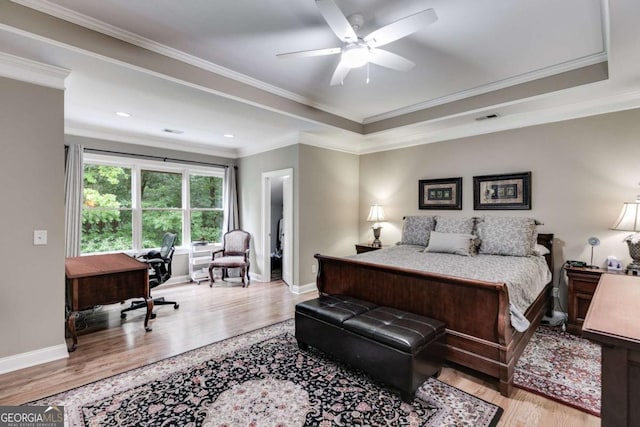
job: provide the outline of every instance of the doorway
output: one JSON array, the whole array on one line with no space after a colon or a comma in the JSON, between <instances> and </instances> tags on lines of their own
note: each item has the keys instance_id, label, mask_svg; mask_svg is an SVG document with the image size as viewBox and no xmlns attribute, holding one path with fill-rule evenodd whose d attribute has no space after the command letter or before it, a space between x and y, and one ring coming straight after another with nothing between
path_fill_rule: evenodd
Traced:
<instances>
[{"instance_id":1,"label":"doorway","mask_svg":"<svg viewBox=\"0 0 640 427\"><path fill-rule=\"evenodd\" d=\"M293 238L292 234L293 192L292 184L293 174L293 168L262 173L263 191L262 216L263 220L262 235L263 239L262 266L263 281L282 279L290 287L292 286L293 268Z\"/></svg>"}]
</instances>

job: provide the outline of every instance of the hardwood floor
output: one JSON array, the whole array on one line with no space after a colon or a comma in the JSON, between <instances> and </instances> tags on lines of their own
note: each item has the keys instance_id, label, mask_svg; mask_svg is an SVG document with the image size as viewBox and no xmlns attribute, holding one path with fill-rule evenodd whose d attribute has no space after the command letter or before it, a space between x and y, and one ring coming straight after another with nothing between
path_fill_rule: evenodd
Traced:
<instances>
[{"instance_id":1,"label":"hardwood floor","mask_svg":"<svg viewBox=\"0 0 640 427\"><path fill-rule=\"evenodd\" d=\"M242 288L239 284L233 285L216 283L211 289L206 281L199 285L191 284L167 285L154 289L154 296L176 301L181 305L177 311L170 305L156 307L157 318L150 323L154 331L145 333L143 326L144 310L129 312L127 319L122 322L119 316L120 305L105 306L91 314L85 330L79 332L78 349L66 359L0 375L0 405L15 405L38 399L166 358L189 350L293 317L294 307L297 302L316 297L316 293L292 295L282 281L266 283L253 282L248 288ZM569 427L599 426L601 419L517 388L510 399L500 395L495 384L460 370L445 367L440 377L442 381L502 407L505 411L498 426L558 426ZM78 322L80 329L84 322Z\"/></svg>"}]
</instances>

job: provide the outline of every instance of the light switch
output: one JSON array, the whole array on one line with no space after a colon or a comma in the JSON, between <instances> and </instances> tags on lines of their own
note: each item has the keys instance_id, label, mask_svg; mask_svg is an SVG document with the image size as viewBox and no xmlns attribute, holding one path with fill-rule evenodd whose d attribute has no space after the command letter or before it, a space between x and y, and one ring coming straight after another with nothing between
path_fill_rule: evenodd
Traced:
<instances>
[{"instance_id":1,"label":"light switch","mask_svg":"<svg viewBox=\"0 0 640 427\"><path fill-rule=\"evenodd\" d=\"M47 230L34 230L33 237L33 245L46 245L47 243Z\"/></svg>"}]
</instances>

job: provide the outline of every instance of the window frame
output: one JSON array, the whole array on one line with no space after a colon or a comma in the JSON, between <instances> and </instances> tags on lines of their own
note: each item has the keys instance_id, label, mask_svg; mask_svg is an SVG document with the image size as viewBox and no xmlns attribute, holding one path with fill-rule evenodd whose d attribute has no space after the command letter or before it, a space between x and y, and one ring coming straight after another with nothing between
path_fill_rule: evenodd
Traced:
<instances>
[{"instance_id":1,"label":"window frame","mask_svg":"<svg viewBox=\"0 0 640 427\"><path fill-rule=\"evenodd\" d=\"M203 166L165 161L164 162L133 157L108 155L84 152L83 171L86 164L131 168L131 193L132 199L131 208L125 208L132 211L132 252L139 252L150 248L142 248L142 210L140 181L142 169L158 172L179 173L182 178L181 190L182 194L181 200L182 206L179 210L182 214L182 244L176 248L177 252L184 253L188 251L189 245L192 240L191 231L191 210L203 210L199 208L191 208L190 193L190 179L191 175L216 177L222 179L223 196L222 201L222 207L218 209L214 208L209 209L222 211L224 217L225 203L225 167ZM95 252L93 253L83 253L82 255L96 254L108 252ZM222 242L211 242L219 245Z\"/></svg>"}]
</instances>

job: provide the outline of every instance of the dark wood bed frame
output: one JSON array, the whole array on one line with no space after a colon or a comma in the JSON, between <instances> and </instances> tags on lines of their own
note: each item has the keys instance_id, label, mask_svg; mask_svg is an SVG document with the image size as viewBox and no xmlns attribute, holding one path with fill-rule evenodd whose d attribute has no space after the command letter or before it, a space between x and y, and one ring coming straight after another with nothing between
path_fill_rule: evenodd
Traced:
<instances>
[{"instance_id":1,"label":"dark wood bed frame","mask_svg":"<svg viewBox=\"0 0 640 427\"><path fill-rule=\"evenodd\" d=\"M318 264L317 286L321 293L346 295L367 300L380 305L393 307L443 321L446 325L447 360L483 373L499 380L499 392L507 397L512 393L514 368L517 361L545 313L550 310L552 282L548 283L525 314L531 325L525 332L519 333L511 326L508 293L506 284L475 280L364 262L354 259L332 257L315 254ZM538 243L548 248L551 253L545 256L551 272L553 272L553 234L538 234Z\"/></svg>"}]
</instances>

